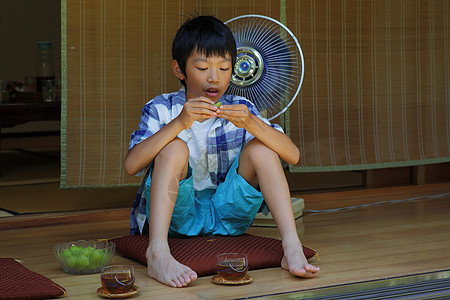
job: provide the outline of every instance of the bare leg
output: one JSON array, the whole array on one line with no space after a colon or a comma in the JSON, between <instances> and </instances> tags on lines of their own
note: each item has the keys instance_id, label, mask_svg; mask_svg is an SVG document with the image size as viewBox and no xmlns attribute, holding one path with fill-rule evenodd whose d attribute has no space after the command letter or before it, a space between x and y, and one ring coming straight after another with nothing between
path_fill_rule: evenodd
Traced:
<instances>
[{"instance_id":1,"label":"bare leg","mask_svg":"<svg viewBox=\"0 0 450 300\"><path fill-rule=\"evenodd\" d=\"M187 266L181 264L173 258L170 252L168 241L168 231L172 215L178 192L179 181L187 176L189 151L185 143L179 139L175 139L162 149L155 159L152 180L150 190L149 223L149 244L146 252L148 276L172 287L181 287L185 286L197 278L197 274Z\"/></svg>"},{"instance_id":2,"label":"bare leg","mask_svg":"<svg viewBox=\"0 0 450 300\"><path fill-rule=\"evenodd\" d=\"M308 263L298 236L292 206L290 193L287 181L278 156L276 153L254 138L244 148L240 156L238 173L254 187L259 186L276 224L281 237L284 254L281 264L282 268L288 270L291 274L305 278L314 277L320 269Z\"/></svg>"}]
</instances>

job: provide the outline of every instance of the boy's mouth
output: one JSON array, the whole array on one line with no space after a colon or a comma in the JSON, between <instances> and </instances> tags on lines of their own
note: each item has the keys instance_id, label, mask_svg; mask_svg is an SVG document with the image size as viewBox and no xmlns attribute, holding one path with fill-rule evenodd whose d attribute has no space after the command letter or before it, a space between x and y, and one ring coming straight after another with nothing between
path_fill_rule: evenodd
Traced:
<instances>
[{"instance_id":1,"label":"boy's mouth","mask_svg":"<svg viewBox=\"0 0 450 300\"><path fill-rule=\"evenodd\" d=\"M205 93L210 97L216 97L219 93L219 89L215 88L209 88L205 90Z\"/></svg>"}]
</instances>

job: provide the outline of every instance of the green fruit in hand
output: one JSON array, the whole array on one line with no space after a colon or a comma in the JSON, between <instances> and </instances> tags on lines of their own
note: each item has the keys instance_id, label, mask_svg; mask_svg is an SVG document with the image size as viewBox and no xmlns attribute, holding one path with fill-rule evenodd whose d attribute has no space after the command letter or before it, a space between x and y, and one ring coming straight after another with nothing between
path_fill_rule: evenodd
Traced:
<instances>
[{"instance_id":1,"label":"green fruit in hand","mask_svg":"<svg viewBox=\"0 0 450 300\"><path fill-rule=\"evenodd\" d=\"M218 102L214 104L218 109L222 104L221 102L220 102Z\"/></svg>"}]
</instances>

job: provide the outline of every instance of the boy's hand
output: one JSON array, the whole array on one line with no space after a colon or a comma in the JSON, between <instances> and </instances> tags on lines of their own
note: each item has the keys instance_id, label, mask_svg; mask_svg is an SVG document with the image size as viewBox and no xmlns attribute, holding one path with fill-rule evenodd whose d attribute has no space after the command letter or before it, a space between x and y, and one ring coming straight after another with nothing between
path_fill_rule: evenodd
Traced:
<instances>
[{"instance_id":1,"label":"boy's hand","mask_svg":"<svg viewBox=\"0 0 450 300\"><path fill-rule=\"evenodd\" d=\"M181 123L186 130L191 127L194 121L200 121L211 118L218 115L216 114L217 107L215 106L213 101L205 97L196 97L187 100L185 104L182 111L178 117Z\"/></svg>"},{"instance_id":2,"label":"boy's hand","mask_svg":"<svg viewBox=\"0 0 450 300\"><path fill-rule=\"evenodd\" d=\"M234 105L221 105L219 110L218 108L217 112L217 116L226 119L234 124L236 127L245 129L252 115L247 106L243 104L236 104Z\"/></svg>"}]
</instances>

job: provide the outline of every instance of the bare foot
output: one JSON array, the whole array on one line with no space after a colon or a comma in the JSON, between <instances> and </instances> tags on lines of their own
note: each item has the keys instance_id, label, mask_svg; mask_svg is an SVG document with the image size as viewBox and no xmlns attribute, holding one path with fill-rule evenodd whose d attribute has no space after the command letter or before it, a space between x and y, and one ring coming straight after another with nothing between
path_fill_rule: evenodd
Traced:
<instances>
[{"instance_id":1,"label":"bare foot","mask_svg":"<svg viewBox=\"0 0 450 300\"><path fill-rule=\"evenodd\" d=\"M320 269L308 263L303 251L302 245L298 245L294 247L286 247L284 250L284 255L281 262L281 267L284 269L289 271L292 275L301 277L306 278L310 278L316 276Z\"/></svg>"},{"instance_id":2,"label":"bare foot","mask_svg":"<svg viewBox=\"0 0 450 300\"><path fill-rule=\"evenodd\" d=\"M172 287L183 287L187 285L191 282L197 279L197 274L191 269L175 260L168 250L167 251L161 250L154 250L149 247L146 252L147 264L147 270L148 276L157 280L162 283Z\"/></svg>"}]
</instances>

